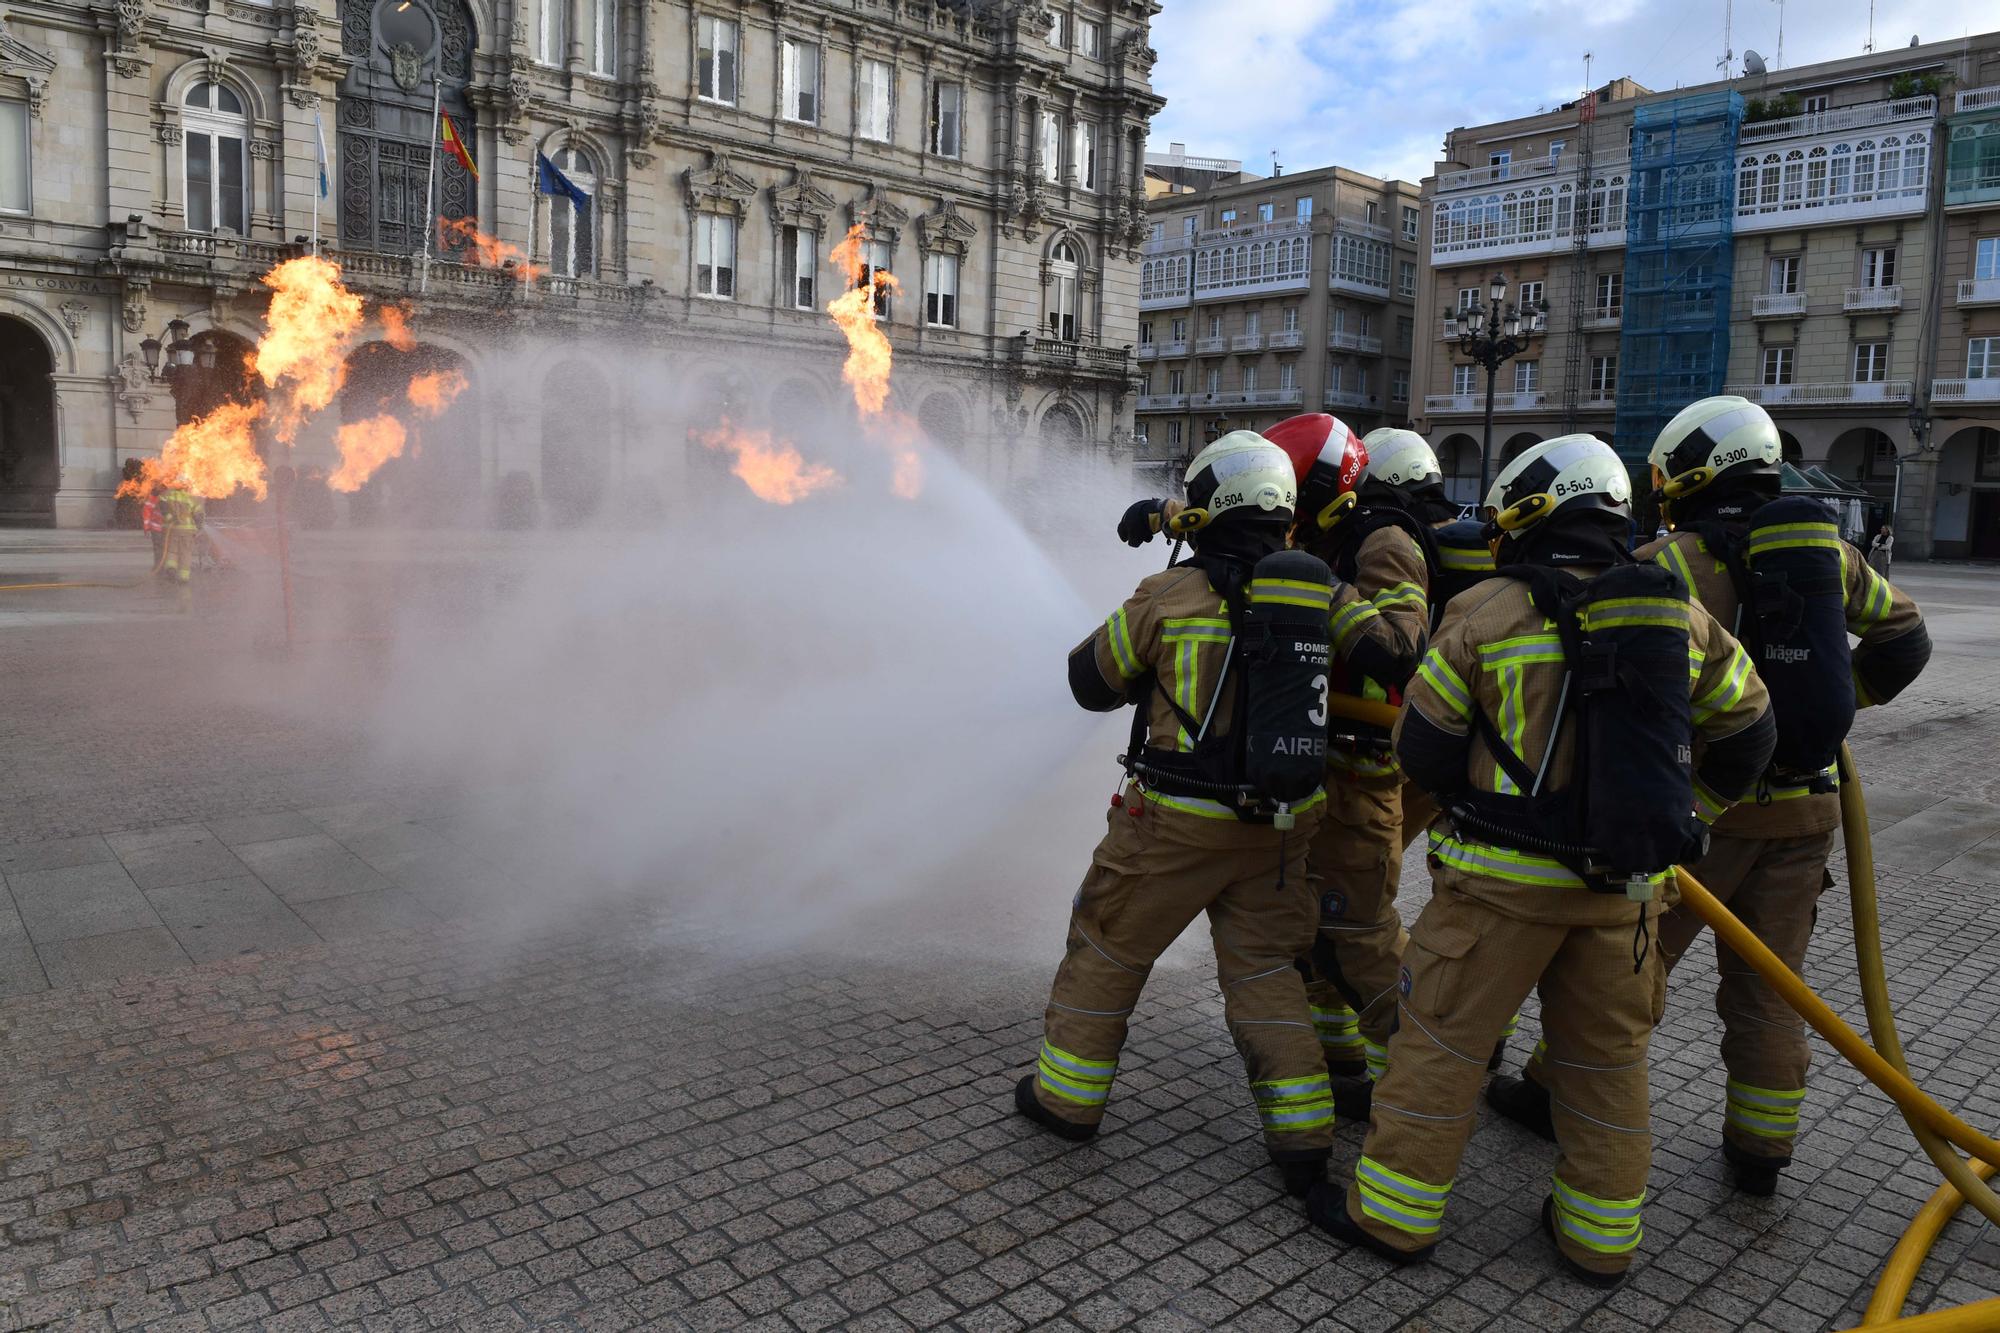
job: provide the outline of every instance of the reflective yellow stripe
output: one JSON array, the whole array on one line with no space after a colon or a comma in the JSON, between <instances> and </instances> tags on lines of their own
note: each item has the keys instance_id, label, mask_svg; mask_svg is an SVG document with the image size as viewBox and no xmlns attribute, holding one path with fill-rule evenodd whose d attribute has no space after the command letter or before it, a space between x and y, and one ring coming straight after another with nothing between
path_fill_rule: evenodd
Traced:
<instances>
[{"instance_id":1,"label":"reflective yellow stripe","mask_svg":"<svg viewBox=\"0 0 2000 1333\"><path fill-rule=\"evenodd\" d=\"M1355 1181L1364 1213L1387 1225L1414 1236L1425 1238L1436 1236L1454 1181L1438 1187L1392 1170L1365 1154L1357 1164Z\"/></svg>"},{"instance_id":2,"label":"reflective yellow stripe","mask_svg":"<svg viewBox=\"0 0 2000 1333\"><path fill-rule=\"evenodd\" d=\"M1275 603L1324 610L1332 604L1333 589L1326 585L1296 580L1276 579L1253 579L1249 586L1249 598L1251 602L1261 604Z\"/></svg>"},{"instance_id":3,"label":"reflective yellow stripe","mask_svg":"<svg viewBox=\"0 0 2000 1333\"><path fill-rule=\"evenodd\" d=\"M1655 561L1679 575L1692 595L1695 585L1695 580L1688 562L1682 552L1678 541L1672 541L1655 555Z\"/></svg>"},{"instance_id":4,"label":"reflective yellow stripe","mask_svg":"<svg viewBox=\"0 0 2000 1333\"><path fill-rule=\"evenodd\" d=\"M1716 794L1697 776L1692 783L1697 815L1704 823L1713 824L1731 805Z\"/></svg>"},{"instance_id":5,"label":"reflective yellow stripe","mask_svg":"<svg viewBox=\"0 0 2000 1333\"><path fill-rule=\"evenodd\" d=\"M1198 817L1234 821L1238 818L1233 807L1220 802L1201 798L1167 795L1142 785L1141 789L1146 802ZM1325 802L1326 796L1324 789L1318 789L1305 799L1290 803L1289 810L1296 813L1316 808Z\"/></svg>"},{"instance_id":6,"label":"reflective yellow stripe","mask_svg":"<svg viewBox=\"0 0 2000 1333\"><path fill-rule=\"evenodd\" d=\"M1121 607L1107 618L1106 624L1108 638L1115 665L1123 678L1128 680L1137 677L1141 672L1141 667L1131 642L1125 609Z\"/></svg>"},{"instance_id":7,"label":"reflective yellow stripe","mask_svg":"<svg viewBox=\"0 0 2000 1333\"><path fill-rule=\"evenodd\" d=\"M1424 589L1416 584L1405 581L1379 591L1369 599L1378 608L1408 601L1422 606L1426 600Z\"/></svg>"},{"instance_id":8,"label":"reflective yellow stripe","mask_svg":"<svg viewBox=\"0 0 2000 1333\"><path fill-rule=\"evenodd\" d=\"M1459 675L1434 647L1424 657L1418 668L1418 674L1452 709L1460 719L1470 718L1473 705L1471 692Z\"/></svg>"},{"instance_id":9,"label":"reflective yellow stripe","mask_svg":"<svg viewBox=\"0 0 2000 1333\"><path fill-rule=\"evenodd\" d=\"M1819 548L1841 550L1847 545L1841 541L1836 525L1822 522L1803 522L1756 528L1751 534L1746 547L1746 555L1754 561L1755 556L1784 549Z\"/></svg>"},{"instance_id":10,"label":"reflective yellow stripe","mask_svg":"<svg viewBox=\"0 0 2000 1333\"><path fill-rule=\"evenodd\" d=\"M1734 651L1723 680L1706 695L1695 701L1692 709L1693 719L1697 724L1707 721L1718 714L1730 711L1740 704L1746 692L1751 673L1751 663L1739 645Z\"/></svg>"},{"instance_id":11,"label":"reflective yellow stripe","mask_svg":"<svg viewBox=\"0 0 2000 1333\"><path fill-rule=\"evenodd\" d=\"M1587 1249L1607 1255L1627 1254L1638 1246L1642 1238L1641 1211L1645 1196L1643 1192L1635 1198L1618 1200L1602 1199L1574 1189L1556 1175L1553 1179L1554 1210L1558 1226L1566 1237Z\"/></svg>"},{"instance_id":12,"label":"reflective yellow stripe","mask_svg":"<svg viewBox=\"0 0 2000 1333\"><path fill-rule=\"evenodd\" d=\"M1445 569L1464 572L1491 572L1497 567L1489 550L1440 546L1439 551L1442 565Z\"/></svg>"},{"instance_id":13,"label":"reflective yellow stripe","mask_svg":"<svg viewBox=\"0 0 2000 1333\"><path fill-rule=\"evenodd\" d=\"M1304 1131L1331 1125L1335 1118L1329 1078L1324 1072L1315 1076L1282 1080L1253 1082L1251 1086L1261 1121L1268 1132L1286 1133Z\"/></svg>"},{"instance_id":14,"label":"reflective yellow stripe","mask_svg":"<svg viewBox=\"0 0 2000 1333\"><path fill-rule=\"evenodd\" d=\"M1496 669L1501 701L1496 721L1501 740L1516 757L1521 756L1526 723L1523 694L1523 672L1519 662L1509 662ZM1502 794L1521 794L1518 786L1499 763L1496 756L1494 771L1494 790Z\"/></svg>"},{"instance_id":15,"label":"reflective yellow stripe","mask_svg":"<svg viewBox=\"0 0 2000 1333\"><path fill-rule=\"evenodd\" d=\"M1116 1062L1088 1060L1056 1047L1044 1040L1039 1054L1037 1073L1039 1086L1053 1097L1078 1105L1099 1106L1106 1102L1116 1071Z\"/></svg>"},{"instance_id":16,"label":"reflective yellow stripe","mask_svg":"<svg viewBox=\"0 0 2000 1333\"><path fill-rule=\"evenodd\" d=\"M1369 602L1357 602L1349 605L1335 615L1332 624L1334 646L1338 649L1343 647L1355 632L1370 620L1379 617L1379 611Z\"/></svg>"},{"instance_id":17,"label":"reflective yellow stripe","mask_svg":"<svg viewBox=\"0 0 2000 1333\"><path fill-rule=\"evenodd\" d=\"M1428 834L1431 853L1445 866L1491 879L1537 887L1586 889L1582 880L1559 861L1552 858L1492 844L1464 841L1434 828ZM1657 885L1663 882L1671 872L1663 870L1645 876L1646 880Z\"/></svg>"}]
</instances>

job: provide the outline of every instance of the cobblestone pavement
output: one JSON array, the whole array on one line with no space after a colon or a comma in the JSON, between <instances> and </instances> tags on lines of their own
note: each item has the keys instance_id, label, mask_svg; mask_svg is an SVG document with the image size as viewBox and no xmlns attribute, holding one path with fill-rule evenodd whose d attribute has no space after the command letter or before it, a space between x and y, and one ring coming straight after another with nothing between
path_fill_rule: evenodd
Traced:
<instances>
[{"instance_id":1,"label":"cobblestone pavement","mask_svg":"<svg viewBox=\"0 0 2000 1333\"><path fill-rule=\"evenodd\" d=\"M147 591L77 590L25 610L0 599L0 875L0 974L18 994L0 1003L0 1327L920 1329L1770 1329L1852 1327L1885 1255L1936 1179L1886 1099L1819 1047L1801 1156L1774 1200L1739 1198L1724 1182L1718 1155L1722 1091L1708 966L1681 969L1654 1050L1656 1154L1641 1262L1627 1287L1607 1296L1559 1275L1536 1224L1553 1149L1488 1116L1472 1141L1435 1265L1404 1271L1323 1241L1274 1187L1199 943L1157 969L1124 1058L1106 1133L1085 1147L1055 1143L1010 1115L1008 1092L1030 1059L1070 883L1044 885L1019 918L965 916L965 902L878 910L787 954L757 953L726 929L631 903L526 928L463 909L466 885L500 873L453 831L447 793L310 719L244 682L279 668L253 650L163 697L132 664L195 642ZM1999 617L1988 572L1920 566L1897 574L1930 612L1940 656L1907 702L1863 718L1855 735L1877 829L1889 964L1918 1081L1979 1125L2000 1124L2000 918ZM2000 1237L1960 1220L1922 1271L1913 1310L2000 1294ZM1809 970L1831 1003L1860 1022L1844 891L1829 893ZM0 546L6 574L130 559L122 548L79 540L77 552ZM313 691L365 690L371 657L360 643ZM1351 1169L1360 1133L1345 1128L1334 1169ZM1532 1001L1518 1047L1538 1033Z\"/></svg>"}]
</instances>

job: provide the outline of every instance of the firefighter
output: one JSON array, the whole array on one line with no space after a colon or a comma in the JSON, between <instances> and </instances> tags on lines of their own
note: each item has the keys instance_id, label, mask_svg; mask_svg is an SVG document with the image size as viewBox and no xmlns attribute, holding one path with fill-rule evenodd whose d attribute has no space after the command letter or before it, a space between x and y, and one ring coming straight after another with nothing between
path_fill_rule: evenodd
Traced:
<instances>
[{"instance_id":1,"label":"firefighter","mask_svg":"<svg viewBox=\"0 0 2000 1333\"><path fill-rule=\"evenodd\" d=\"M1297 491L1287 455L1257 434L1238 430L1205 447L1186 472L1189 509L1178 514L1176 530L1193 530L1193 556L1149 577L1069 659L1071 690L1082 706L1102 712L1137 705L1124 785L1073 904L1066 954L1053 983L1036 1071L1019 1080L1014 1099L1020 1113L1067 1140L1092 1138L1104 1117L1130 1016L1154 962L1196 916L1209 916L1228 1026L1243 1059L1268 1150L1293 1195L1324 1181L1335 1112L1295 959L1312 944L1315 912L1303 862L1321 812L1331 584L1322 562L1286 547ZM1295 789L1283 805L1242 795L1256 787L1249 738L1278 690L1266 687L1266 673L1238 644L1266 586L1300 619L1300 632L1283 638L1306 649L1294 665L1288 733L1273 750L1288 754ZM1281 565L1294 571L1272 583L1266 572Z\"/></svg>"},{"instance_id":2,"label":"firefighter","mask_svg":"<svg viewBox=\"0 0 2000 1333\"><path fill-rule=\"evenodd\" d=\"M165 534L163 568L184 590L189 585L204 517L203 499L189 489L183 478L167 489L162 498Z\"/></svg>"},{"instance_id":3,"label":"firefighter","mask_svg":"<svg viewBox=\"0 0 2000 1333\"><path fill-rule=\"evenodd\" d=\"M1701 605L1750 645L1772 698L1779 741L1774 762L1749 799L1719 817L1708 853L1690 869L1794 971L1801 972L1840 816L1834 759L1857 705L1888 702L1920 673L1931 652L1918 607L1840 540L1834 511L1814 499L1780 497L1781 440L1766 409L1738 396L1698 400L1665 427L1650 453L1654 487L1677 531L1637 552L1682 576ZM1724 1025L1721 1053L1727 1076L1722 1148L1734 1185L1747 1194L1769 1196L1792 1159L1810 1054L1803 1021L1719 939L1716 1007ZM1497 1079L1487 1095L1500 1112L1548 1137L1550 1110L1542 1061L1535 1060L1524 1079ZM1671 970L1702 930L1693 913L1675 908L1661 922L1661 950ZM1758 583L1780 581L1796 607L1779 622L1767 624L1756 613ZM1861 640L1849 656L1848 634Z\"/></svg>"},{"instance_id":4,"label":"firefighter","mask_svg":"<svg viewBox=\"0 0 2000 1333\"><path fill-rule=\"evenodd\" d=\"M149 537L153 556L153 573L157 575L163 567L165 555L165 530L161 499L158 491L148 491L141 505L142 527Z\"/></svg>"},{"instance_id":5,"label":"firefighter","mask_svg":"<svg viewBox=\"0 0 2000 1333\"><path fill-rule=\"evenodd\" d=\"M1447 811L1429 833L1433 895L1413 930L1398 983L1401 1016L1352 1185L1314 1189L1307 1206L1315 1225L1401 1264L1424 1260L1434 1249L1474 1114L1489 1052L1531 988L1541 994L1561 1151L1542 1221L1567 1268L1595 1286L1619 1283L1641 1238L1641 1212L1650 1161L1646 1048L1665 1001L1665 967L1651 940L1673 865L1700 843L1695 792L1724 806L1747 791L1770 757L1774 734L1766 693L1737 642L1664 569L1635 563L1628 550L1630 478L1610 447L1587 435L1569 435L1530 448L1500 473L1487 498L1488 528L1503 575L1453 600L1413 681L1396 732L1400 763ZM1706 742L1694 772L1688 754L1697 737Z\"/></svg>"}]
</instances>

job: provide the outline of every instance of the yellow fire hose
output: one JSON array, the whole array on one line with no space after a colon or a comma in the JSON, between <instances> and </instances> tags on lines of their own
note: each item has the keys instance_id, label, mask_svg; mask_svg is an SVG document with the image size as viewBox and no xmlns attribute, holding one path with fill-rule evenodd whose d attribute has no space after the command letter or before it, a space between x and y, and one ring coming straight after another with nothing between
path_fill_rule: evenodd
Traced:
<instances>
[{"instance_id":1,"label":"yellow fire hose","mask_svg":"<svg viewBox=\"0 0 2000 1333\"><path fill-rule=\"evenodd\" d=\"M1751 931L1682 866L1676 873L1682 904L1697 915L1844 1057L1895 1101L1919 1143L1948 1180L1913 1220L1891 1255L1864 1316L1863 1328L1893 1328L1902 1333L1989 1333L2000 1328L2000 1297L1908 1318L1898 1317L1925 1257L1957 1209L1968 1200L2000 1225L2000 1199L1986 1182L2000 1166L2000 1144L1945 1109L1910 1081L1890 1003L1880 941L1873 858L1863 791L1850 750L1841 747L1841 795L1858 968L1875 1048L1868 1045ZM1382 702L1337 694L1328 703L1333 716L1393 727L1399 710ZM1975 1159L1970 1164L1951 1150L1954 1144Z\"/></svg>"}]
</instances>

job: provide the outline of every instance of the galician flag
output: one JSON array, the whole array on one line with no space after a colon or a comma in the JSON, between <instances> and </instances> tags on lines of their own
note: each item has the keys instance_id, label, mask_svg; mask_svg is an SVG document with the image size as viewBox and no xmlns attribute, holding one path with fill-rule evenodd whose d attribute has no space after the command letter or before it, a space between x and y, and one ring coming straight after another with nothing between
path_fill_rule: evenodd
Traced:
<instances>
[{"instance_id":1,"label":"galician flag","mask_svg":"<svg viewBox=\"0 0 2000 1333\"><path fill-rule=\"evenodd\" d=\"M455 157L468 173L477 179L479 173L467 147L461 137L458 130L448 113L441 112L440 140L444 148Z\"/></svg>"},{"instance_id":2,"label":"galician flag","mask_svg":"<svg viewBox=\"0 0 2000 1333\"><path fill-rule=\"evenodd\" d=\"M315 129L317 145L318 189L320 199L328 197L329 190L328 159L320 113L315 110Z\"/></svg>"}]
</instances>

